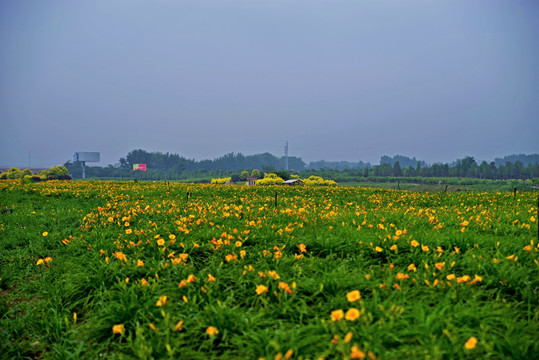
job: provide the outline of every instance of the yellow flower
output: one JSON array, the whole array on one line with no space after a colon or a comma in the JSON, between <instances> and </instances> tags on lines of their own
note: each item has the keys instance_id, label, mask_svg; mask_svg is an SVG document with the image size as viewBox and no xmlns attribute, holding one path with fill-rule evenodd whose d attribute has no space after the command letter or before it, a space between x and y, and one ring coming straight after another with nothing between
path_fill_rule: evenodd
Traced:
<instances>
[{"instance_id":1,"label":"yellow flower","mask_svg":"<svg viewBox=\"0 0 539 360\"><path fill-rule=\"evenodd\" d=\"M143 286L147 286L148 285L148 281L147 280L143 278L141 281L141 285Z\"/></svg>"},{"instance_id":2,"label":"yellow flower","mask_svg":"<svg viewBox=\"0 0 539 360\"><path fill-rule=\"evenodd\" d=\"M292 292L288 284L284 282L279 282L278 287L286 292L290 294L292 294Z\"/></svg>"},{"instance_id":3,"label":"yellow flower","mask_svg":"<svg viewBox=\"0 0 539 360\"><path fill-rule=\"evenodd\" d=\"M206 281L211 282L217 281L216 280L216 279L213 275L209 274L208 275L208 280Z\"/></svg>"},{"instance_id":4,"label":"yellow flower","mask_svg":"<svg viewBox=\"0 0 539 360\"><path fill-rule=\"evenodd\" d=\"M344 316L344 313L342 309L338 309L331 312L331 317L332 321L337 321L341 320Z\"/></svg>"},{"instance_id":5,"label":"yellow flower","mask_svg":"<svg viewBox=\"0 0 539 360\"><path fill-rule=\"evenodd\" d=\"M408 274L404 274L399 272L399 273L396 274L396 279L401 280L403 280L409 278L409 275Z\"/></svg>"},{"instance_id":6,"label":"yellow flower","mask_svg":"<svg viewBox=\"0 0 539 360\"><path fill-rule=\"evenodd\" d=\"M116 324L118 325L113 325L112 330L114 334L123 334L125 332L125 328L123 324Z\"/></svg>"},{"instance_id":7,"label":"yellow flower","mask_svg":"<svg viewBox=\"0 0 539 360\"><path fill-rule=\"evenodd\" d=\"M165 240L161 238L160 237L157 241L157 243L159 246L163 246L165 244Z\"/></svg>"},{"instance_id":8,"label":"yellow flower","mask_svg":"<svg viewBox=\"0 0 539 360\"><path fill-rule=\"evenodd\" d=\"M429 247L426 245L421 245L422 251L427 252L429 251Z\"/></svg>"},{"instance_id":9,"label":"yellow flower","mask_svg":"<svg viewBox=\"0 0 539 360\"><path fill-rule=\"evenodd\" d=\"M395 244L393 244L390 248L391 251L393 251L397 249L399 247Z\"/></svg>"},{"instance_id":10,"label":"yellow flower","mask_svg":"<svg viewBox=\"0 0 539 360\"><path fill-rule=\"evenodd\" d=\"M37 265L42 265L44 263L43 259L39 259L37 262Z\"/></svg>"},{"instance_id":11,"label":"yellow flower","mask_svg":"<svg viewBox=\"0 0 539 360\"><path fill-rule=\"evenodd\" d=\"M482 277L476 274L474 277L474 279L469 283L470 285L483 280Z\"/></svg>"},{"instance_id":12,"label":"yellow flower","mask_svg":"<svg viewBox=\"0 0 539 360\"><path fill-rule=\"evenodd\" d=\"M358 290L354 290L347 293L347 300L350 302L354 302L360 299L361 297L360 291Z\"/></svg>"},{"instance_id":13,"label":"yellow flower","mask_svg":"<svg viewBox=\"0 0 539 360\"><path fill-rule=\"evenodd\" d=\"M231 253L233 254L229 254L225 256L225 260L228 262L232 261L237 260L235 253Z\"/></svg>"},{"instance_id":14,"label":"yellow flower","mask_svg":"<svg viewBox=\"0 0 539 360\"><path fill-rule=\"evenodd\" d=\"M127 262L127 260L126 255L121 252L117 251L119 252L114 252L113 254L117 259L122 261Z\"/></svg>"},{"instance_id":15,"label":"yellow flower","mask_svg":"<svg viewBox=\"0 0 539 360\"><path fill-rule=\"evenodd\" d=\"M206 330L206 333L210 335L208 336L214 336L218 334L219 332L217 328L213 326L209 326Z\"/></svg>"},{"instance_id":16,"label":"yellow flower","mask_svg":"<svg viewBox=\"0 0 539 360\"><path fill-rule=\"evenodd\" d=\"M416 265L415 267L415 263L414 265L413 263L409 265L407 269L409 270L407 271L412 271L416 272L417 270Z\"/></svg>"},{"instance_id":17,"label":"yellow flower","mask_svg":"<svg viewBox=\"0 0 539 360\"><path fill-rule=\"evenodd\" d=\"M353 333L352 332L348 332L345 336L344 338L344 342L347 343L349 343L351 340L353 336Z\"/></svg>"},{"instance_id":18,"label":"yellow flower","mask_svg":"<svg viewBox=\"0 0 539 360\"><path fill-rule=\"evenodd\" d=\"M182 261L187 262L188 256L188 254L186 253L181 253L180 252L179 257Z\"/></svg>"},{"instance_id":19,"label":"yellow flower","mask_svg":"<svg viewBox=\"0 0 539 360\"><path fill-rule=\"evenodd\" d=\"M137 262L137 267L142 267L144 266L144 262L142 260L138 259Z\"/></svg>"},{"instance_id":20,"label":"yellow flower","mask_svg":"<svg viewBox=\"0 0 539 360\"><path fill-rule=\"evenodd\" d=\"M167 300L167 296L159 296L161 297L157 300L156 305L156 306L160 307L164 305L166 305Z\"/></svg>"},{"instance_id":21,"label":"yellow flower","mask_svg":"<svg viewBox=\"0 0 539 360\"><path fill-rule=\"evenodd\" d=\"M350 359L365 359L365 353L356 346L358 345L353 345L351 349Z\"/></svg>"},{"instance_id":22,"label":"yellow flower","mask_svg":"<svg viewBox=\"0 0 539 360\"><path fill-rule=\"evenodd\" d=\"M260 295L268 291L268 287L267 287L264 285L257 285L256 289L256 293L259 295Z\"/></svg>"},{"instance_id":23,"label":"yellow flower","mask_svg":"<svg viewBox=\"0 0 539 360\"><path fill-rule=\"evenodd\" d=\"M170 240L173 240L177 237L173 234L170 234L169 237Z\"/></svg>"},{"instance_id":24,"label":"yellow flower","mask_svg":"<svg viewBox=\"0 0 539 360\"><path fill-rule=\"evenodd\" d=\"M307 251L306 248L305 244L302 243L297 246L302 253Z\"/></svg>"},{"instance_id":25,"label":"yellow flower","mask_svg":"<svg viewBox=\"0 0 539 360\"><path fill-rule=\"evenodd\" d=\"M470 276L466 275L465 275L461 277L456 278L458 283L467 282L470 280Z\"/></svg>"},{"instance_id":26,"label":"yellow flower","mask_svg":"<svg viewBox=\"0 0 539 360\"><path fill-rule=\"evenodd\" d=\"M416 240L412 240L411 243L411 244L413 247L417 247L419 244Z\"/></svg>"},{"instance_id":27,"label":"yellow flower","mask_svg":"<svg viewBox=\"0 0 539 360\"><path fill-rule=\"evenodd\" d=\"M185 321L181 320L175 325L175 329L176 331L180 331L182 330L182 326L184 322Z\"/></svg>"},{"instance_id":28,"label":"yellow flower","mask_svg":"<svg viewBox=\"0 0 539 360\"><path fill-rule=\"evenodd\" d=\"M130 229L126 229L125 232L127 234L131 234L132 233L132 229L128 228Z\"/></svg>"},{"instance_id":29,"label":"yellow flower","mask_svg":"<svg viewBox=\"0 0 539 360\"><path fill-rule=\"evenodd\" d=\"M351 308L346 312L345 319L349 321L354 321L360 317L360 312L358 309L354 308Z\"/></svg>"},{"instance_id":30,"label":"yellow flower","mask_svg":"<svg viewBox=\"0 0 539 360\"><path fill-rule=\"evenodd\" d=\"M449 274L446 276L447 280L451 280L455 279L455 274Z\"/></svg>"},{"instance_id":31,"label":"yellow flower","mask_svg":"<svg viewBox=\"0 0 539 360\"><path fill-rule=\"evenodd\" d=\"M445 264L445 262L441 262L443 263L436 263L435 266L439 271L441 271Z\"/></svg>"},{"instance_id":32,"label":"yellow flower","mask_svg":"<svg viewBox=\"0 0 539 360\"><path fill-rule=\"evenodd\" d=\"M377 252L381 252L384 250L381 248L382 247L376 246L374 250Z\"/></svg>"},{"instance_id":33,"label":"yellow flower","mask_svg":"<svg viewBox=\"0 0 539 360\"><path fill-rule=\"evenodd\" d=\"M156 331L156 328L154 324L153 323L149 323L149 327L154 331Z\"/></svg>"},{"instance_id":34,"label":"yellow flower","mask_svg":"<svg viewBox=\"0 0 539 360\"><path fill-rule=\"evenodd\" d=\"M43 232L42 236L43 235L45 238L48 234L48 232Z\"/></svg>"},{"instance_id":35,"label":"yellow flower","mask_svg":"<svg viewBox=\"0 0 539 360\"><path fill-rule=\"evenodd\" d=\"M472 336L466 342L464 346L466 349L470 350L475 348L477 344L478 341L476 337Z\"/></svg>"},{"instance_id":36,"label":"yellow flower","mask_svg":"<svg viewBox=\"0 0 539 360\"><path fill-rule=\"evenodd\" d=\"M293 349L288 349L284 356L284 359L290 359L293 355L293 351L294 353Z\"/></svg>"},{"instance_id":37,"label":"yellow flower","mask_svg":"<svg viewBox=\"0 0 539 360\"><path fill-rule=\"evenodd\" d=\"M189 276L188 274L187 281L189 283L191 283L196 281L196 277L192 274L190 274Z\"/></svg>"},{"instance_id":38,"label":"yellow flower","mask_svg":"<svg viewBox=\"0 0 539 360\"><path fill-rule=\"evenodd\" d=\"M245 258L246 254L246 251L244 250L240 250L240 256L242 259Z\"/></svg>"}]
</instances>

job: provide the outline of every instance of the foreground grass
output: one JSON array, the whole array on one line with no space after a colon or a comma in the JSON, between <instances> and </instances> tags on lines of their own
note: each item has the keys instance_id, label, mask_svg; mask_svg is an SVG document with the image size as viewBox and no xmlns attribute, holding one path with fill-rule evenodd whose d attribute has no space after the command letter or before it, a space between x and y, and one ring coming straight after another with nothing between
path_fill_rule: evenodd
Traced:
<instances>
[{"instance_id":1,"label":"foreground grass","mask_svg":"<svg viewBox=\"0 0 539 360\"><path fill-rule=\"evenodd\" d=\"M0 340L2 358L184 358L188 359L229 358L362 358L397 359L408 358L537 358L539 350L539 289L536 200L533 194L490 193L427 193L361 188L254 188L226 186L120 182L56 182L22 185L15 181L0 182L0 204L15 210L0 216Z\"/></svg>"}]
</instances>

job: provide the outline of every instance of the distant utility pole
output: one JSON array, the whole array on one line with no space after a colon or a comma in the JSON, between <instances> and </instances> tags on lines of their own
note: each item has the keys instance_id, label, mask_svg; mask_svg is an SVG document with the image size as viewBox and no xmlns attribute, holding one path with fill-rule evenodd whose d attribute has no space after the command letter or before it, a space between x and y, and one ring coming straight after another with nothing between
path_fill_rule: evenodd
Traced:
<instances>
[{"instance_id":1,"label":"distant utility pole","mask_svg":"<svg viewBox=\"0 0 539 360\"><path fill-rule=\"evenodd\" d=\"M287 171L289 170L288 159L288 140L286 141L285 150L285 170Z\"/></svg>"}]
</instances>

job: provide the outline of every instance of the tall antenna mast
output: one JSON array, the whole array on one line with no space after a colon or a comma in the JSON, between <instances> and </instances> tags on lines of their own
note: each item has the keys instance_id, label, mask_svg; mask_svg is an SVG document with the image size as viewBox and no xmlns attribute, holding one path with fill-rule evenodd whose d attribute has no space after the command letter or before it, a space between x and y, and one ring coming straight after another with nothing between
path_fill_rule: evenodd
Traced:
<instances>
[{"instance_id":1,"label":"tall antenna mast","mask_svg":"<svg viewBox=\"0 0 539 360\"><path fill-rule=\"evenodd\" d=\"M288 159L288 140L286 141L285 150L285 170L287 171L289 170Z\"/></svg>"}]
</instances>

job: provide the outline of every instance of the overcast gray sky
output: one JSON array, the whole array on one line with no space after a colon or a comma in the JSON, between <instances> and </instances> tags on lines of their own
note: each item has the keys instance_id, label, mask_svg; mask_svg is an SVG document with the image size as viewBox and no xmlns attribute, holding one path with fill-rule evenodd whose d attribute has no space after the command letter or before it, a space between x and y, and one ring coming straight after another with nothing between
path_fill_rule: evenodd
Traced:
<instances>
[{"instance_id":1,"label":"overcast gray sky","mask_svg":"<svg viewBox=\"0 0 539 360\"><path fill-rule=\"evenodd\" d=\"M176 153L197 160L214 158L229 152L282 154L288 137L290 154L311 162L318 159L379 162L380 156L400 154L432 162L448 162L469 155L484 161L515 153L539 153L539 1L529 0L443 0L299 1L292 0L208 1L114 1L35 1L1 0L0 5L0 166L27 166L30 151L33 167L63 164L76 151L101 151L101 165L114 164L133 149Z\"/></svg>"}]
</instances>

